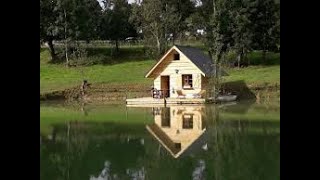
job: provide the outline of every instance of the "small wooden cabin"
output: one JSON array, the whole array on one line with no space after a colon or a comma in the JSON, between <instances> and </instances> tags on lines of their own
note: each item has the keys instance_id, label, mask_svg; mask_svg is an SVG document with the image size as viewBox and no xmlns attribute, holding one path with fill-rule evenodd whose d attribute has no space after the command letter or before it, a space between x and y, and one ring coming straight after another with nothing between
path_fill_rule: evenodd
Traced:
<instances>
[{"instance_id":1,"label":"small wooden cabin","mask_svg":"<svg viewBox=\"0 0 320 180\"><path fill-rule=\"evenodd\" d=\"M181 92L186 95L198 94L201 90L205 90L209 80L209 78L213 76L215 72L215 67L210 57L205 54L199 49L191 47L185 46L181 46L175 45L167 51L165 55L157 62L145 76L147 78L154 78L154 88L158 90L163 90L165 97L178 98L178 92ZM226 75L225 71L220 71L216 70L222 75Z\"/></svg>"}]
</instances>

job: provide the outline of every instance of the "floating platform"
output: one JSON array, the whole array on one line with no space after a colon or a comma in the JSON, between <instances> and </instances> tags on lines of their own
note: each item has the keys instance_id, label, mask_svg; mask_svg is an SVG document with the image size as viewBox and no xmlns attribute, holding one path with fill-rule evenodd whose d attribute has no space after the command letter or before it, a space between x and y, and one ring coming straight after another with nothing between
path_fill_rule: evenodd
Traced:
<instances>
[{"instance_id":1,"label":"floating platform","mask_svg":"<svg viewBox=\"0 0 320 180\"><path fill-rule=\"evenodd\" d=\"M206 103L206 100L203 98L172 98L160 99L149 97L141 97L143 98L126 99L126 102L128 106L133 105L131 106L137 105L141 106L142 105L150 106L155 105L166 105L164 104L172 105L177 104L175 105L188 104L202 104Z\"/></svg>"}]
</instances>

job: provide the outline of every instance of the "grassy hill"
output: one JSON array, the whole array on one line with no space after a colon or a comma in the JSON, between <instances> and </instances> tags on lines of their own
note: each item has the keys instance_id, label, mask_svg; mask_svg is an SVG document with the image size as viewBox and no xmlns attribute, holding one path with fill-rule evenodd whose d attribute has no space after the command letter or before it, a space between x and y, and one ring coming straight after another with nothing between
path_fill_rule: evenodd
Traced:
<instances>
[{"instance_id":1,"label":"grassy hill","mask_svg":"<svg viewBox=\"0 0 320 180\"><path fill-rule=\"evenodd\" d=\"M155 64L155 60L148 59L143 55L143 51L141 47L127 47L121 49L120 57L114 58L109 54L113 53L107 48L93 48L88 50L88 61L98 62L97 64L88 66L82 66L67 68L61 63L54 64L49 61L50 55L47 49L42 49L40 53L40 92L43 93L71 88L75 86L80 85L83 79L87 79L91 83L97 83L109 86L118 85L126 86L137 85L147 86L152 85L152 79L147 79L143 77L151 67ZM257 65L239 69L235 68L225 69L231 76L225 77L225 82L243 80L248 85L263 86L276 84L280 86L280 54L270 53L267 57L269 62L277 65ZM258 64L261 60L262 56L260 52L254 52L248 55L251 63L254 64Z\"/></svg>"}]
</instances>

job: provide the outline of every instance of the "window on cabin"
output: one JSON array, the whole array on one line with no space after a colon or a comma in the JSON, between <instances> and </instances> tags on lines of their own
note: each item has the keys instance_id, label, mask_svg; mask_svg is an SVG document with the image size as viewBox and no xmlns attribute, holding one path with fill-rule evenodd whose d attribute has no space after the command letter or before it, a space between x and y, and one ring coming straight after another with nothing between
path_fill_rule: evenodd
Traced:
<instances>
[{"instance_id":1,"label":"window on cabin","mask_svg":"<svg viewBox=\"0 0 320 180\"><path fill-rule=\"evenodd\" d=\"M192 89L193 85L192 87L192 75L182 75L182 85L183 89Z\"/></svg>"},{"instance_id":2,"label":"window on cabin","mask_svg":"<svg viewBox=\"0 0 320 180\"><path fill-rule=\"evenodd\" d=\"M161 127L170 127L170 118L165 117L161 119Z\"/></svg>"},{"instance_id":3,"label":"window on cabin","mask_svg":"<svg viewBox=\"0 0 320 180\"><path fill-rule=\"evenodd\" d=\"M193 127L193 114L184 114L183 117L183 121L182 128L185 129L192 129Z\"/></svg>"},{"instance_id":4,"label":"window on cabin","mask_svg":"<svg viewBox=\"0 0 320 180\"><path fill-rule=\"evenodd\" d=\"M180 60L180 55L181 54L178 53L174 54L174 60Z\"/></svg>"},{"instance_id":5,"label":"window on cabin","mask_svg":"<svg viewBox=\"0 0 320 180\"><path fill-rule=\"evenodd\" d=\"M174 143L175 148L180 149L181 149L181 143Z\"/></svg>"}]
</instances>

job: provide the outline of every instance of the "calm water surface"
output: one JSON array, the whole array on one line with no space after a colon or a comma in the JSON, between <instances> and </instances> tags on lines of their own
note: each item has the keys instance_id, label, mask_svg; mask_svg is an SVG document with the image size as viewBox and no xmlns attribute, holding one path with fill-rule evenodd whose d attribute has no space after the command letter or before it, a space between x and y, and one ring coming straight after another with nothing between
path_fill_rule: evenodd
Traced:
<instances>
[{"instance_id":1,"label":"calm water surface","mask_svg":"<svg viewBox=\"0 0 320 180\"><path fill-rule=\"evenodd\" d=\"M212 105L198 106L142 107L127 107L123 105L67 105L57 103L53 104L43 104L40 108L41 115L40 128L40 179L45 180L134 180L192 180L271 180L280 179L280 107L278 103L267 105L260 105L252 103L231 104L223 106Z\"/></svg>"}]
</instances>

